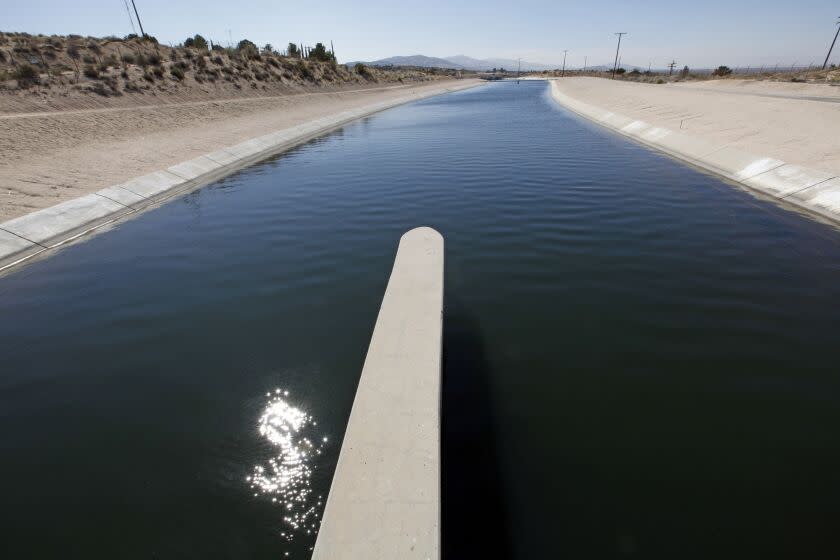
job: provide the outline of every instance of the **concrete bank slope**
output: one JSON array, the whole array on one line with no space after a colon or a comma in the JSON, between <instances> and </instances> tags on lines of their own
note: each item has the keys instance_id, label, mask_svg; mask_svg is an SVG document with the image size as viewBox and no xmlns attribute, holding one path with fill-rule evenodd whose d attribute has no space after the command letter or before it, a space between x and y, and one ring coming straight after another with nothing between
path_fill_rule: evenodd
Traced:
<instances>
[{"instance_id":1,"label":"concrete bank slope","mask_svg":"<svg viewBox=\"0 0 840 560\"><path fill-rule=\"evenodd\" d=\"M562 106L594 122L639 142L737 183L786 205L794 206L810 214L821 216L835 222L840 222L840 178L836 173L747 152L730 144L651 124L643 120L634 119L572 97L562 91L557 81L551 81L551 96Z\"/></svg>"},{"instance_id":2,"label":"concrete bank slope","mask_svg":"<svg viewBox=\"0 0 840 560\"><path fill-rule=\"evenodd\" d=\"M440 422L444 248L443 238L435 230L423 227L411 230L402 237L366 357L313 555L314 560L362 559L369 560L418 559L435 560L440 557Z\"/></svg>"},{"instance_id":3,"label":"concrete bank slope","mask_svg":"<svg viewBox=\"0 0 840 560\"><path fill-rule=\"evenodd\" d=\"M183 194L234 172L258 161L287 150L355 120L412 101L477 86L480 82L450 83L327 116L251 139L130 180L60 204L0 223L0 273L46 252L57 248L166 200Z\"/></svg>"}]
</instances>

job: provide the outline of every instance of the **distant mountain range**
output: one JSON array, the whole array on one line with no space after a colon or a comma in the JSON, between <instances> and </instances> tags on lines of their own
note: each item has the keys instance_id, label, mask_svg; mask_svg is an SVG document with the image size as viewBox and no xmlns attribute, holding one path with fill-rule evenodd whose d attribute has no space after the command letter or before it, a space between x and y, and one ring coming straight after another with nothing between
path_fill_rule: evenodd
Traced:
<instances>
[{"instance_id":1,"label":"distant mountain range","mask_svg":"<svg viewBox=\"0 0 840 560\"><path fill-rule=\"evenodd\" d=\"M410 56L395 56L362 63L372 66L412 66L417 67L457 69L480 71L485 71L504 68L509 71L516 71L520 62L513 59L476 59L464 55L460 55L444 58L430 57L423 55L414 55ZM558 67L528 62L523 60L521 64L521 71L533 71L550 70ZM351 62L347 65L353 65L357 62Z\"/></svg>"}]
</instances>

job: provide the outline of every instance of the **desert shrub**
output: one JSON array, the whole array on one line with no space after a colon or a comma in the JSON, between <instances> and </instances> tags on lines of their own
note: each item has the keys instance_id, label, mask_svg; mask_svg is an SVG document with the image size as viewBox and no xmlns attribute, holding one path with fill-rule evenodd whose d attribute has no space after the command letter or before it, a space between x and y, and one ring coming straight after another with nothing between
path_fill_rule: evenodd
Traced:
<instances>
[{"instance_id":1,"label":"desert shrub","mask_svg":"<svg viewBox=\"0 0 840 560\"><path fill-rule=\"evenodd\" d=\"M637 77L641 75L641 72L637 69L635 69L628 73L629 76Z\"/></svg>"},{"instance_id":2,"label":"desert shrub","mask_svg":"<svg viewBox=\"0 0 840 560\"><path fill-rule=\"evenodd\" d=\"M667 81L662 78L661 77L657 79L655 83L658 84L665 84L666 82Z\"/></svg>"},{"instance_id":3,"label":"desert shrub","mask_svg":"<svg viewBox=\"0 0 840 560\"><path fill-rule=\"evenodd\" d=\"M86 64L96 64L98 60L94 57L90 55L85 55L82 57L82 61Z\"/></svg>"},{"instance_id":4,"label":"desert shrub","mask_svg":"<svg viewBox=\"0 0 840 560\"><path fill-rule=\"evenodd\" d=\"M122 59L123 63L128 64L135 64L137 59L136 58L133 54L129 53L124 53L126 54L122 54Z\"/></svg>"},{"instance_id":5,"label":"desert shrub","mask_svg":"<svg viewBox=\"0 0 840 560\"><path fill-rule=\"evenodd\" d=\"M148 56L148 60L151 65L156 66L160 65L162 61L162 58L159 52L153 52Z\"/></svg>"},{"instance_id":6,"label":"desert shrub","mask_svg":"<svg viewBox=\"0 0 840 560\"><path fill-rule=\"evenodd\" d=\"M155 80L155 75L149 71L145 71L143 75L143 79L149 82L154 82Z\"/></svg>"},{"instance_id":7,"label":"desert shrub","mask_svg":"<svg viewBox=\"0 0 840 560\"><path fill-rule=\"evenodd\" d=\"M195 56L192 50L187 49L183 54L184 58L188 60L192 60Z\"/></svg>"},{"instance_id":8,"label":"desert shrub","mask_svg":"<svg viewBox=\"0 0 840 560\"><path fill-rule=\"evenodd\" d=\"M170 74L177 80L181 81L185 78L185 74L183 69L180 66L176 65L170 68Z\"/></svg>"},{"instance_id":9,"label":"desert shrub","mask_svg":"<svg viewBox=\"0 0 840 560\"><path fill-rule=\"evenodd\" d=\"M162 66L156 66L152 68L152 74L157 78L163 78L163 74L164 75Z\"/></svg>"},{"instance_id":10,"label":"desert shrub","mask_svg":"<svg viewBox=\"0 0 840 560\"><path fill-rule=\"evenodd\" d=\"M252 42L246 39L239 42L236 49L241 56L246 59L252 59L259 60L260 56L259 51L256 45Z\"/></svg>"},{"instance_id":11,"label":"desert shrub","mask_svg":"<svg viewBox=\"0 0 840 560\"><path fill-rule=\"evenodd\" d=\"M85 66L83 73L86 77L93 79L99 79L100 75L99 69L95 66L90 64Z\"/></svg>"},{"instance_id":12,"label":"desert shrub","mask_svg":"<svg viewBox=\"0 0 840 560\"><path fill-rule=\"evenodd\" d=\"M212 51L217 52L223 52L226 50L221 45L215 44L213 44L211 49Z\"/></svg>"},{"instance_id":13,"label":"desert shrub","mask_svg":"<svg viewBox=\"0 0 840 560\"><path fill-rule=\"evenodd\" d=\"M26 86L34 84L39 81L39 74L35 68L28 64L22 64L13 72L12 77L18 81L19 85Z\"/></svg>"},{"instance_id":14,"label":"desert shrub","mask_svg":"<svg viewBox=\"0 0 840 560\"><path fill-rule=\"evenodd\" d=\"M221 66L224 65L224 62L221 56L220 56L217 55L212 58L212 61L216 64Z\"/></svg>"},{"instance_id":15,"label":"desert shrub","mask_svg":"<svg viewBox=\"0 0 840 560\"><path fill-rule=\"evenodd\" d=\"M5 63L6 61L6 55L4 51L0 50L0 63Z\"/></svg>"},{"instance_id":16,"label":"desert shrub","mask_svg":"<svg viewBox=\"0 0 840 560\"><path fill-rule=\"evenodd\" d=\"M184 47L195 48L201 50L208 50L208 44L206 40L203 36L197 34L193 37L189 37L183 42Z\"/></svg>"},{"instance_id":17,"label":"desert shrub","mask_svg":"<svg viewBox=\"0 0 840 560\"><path fill-rule=\"evenodd\" d=\"M721 76L719 77L727 76L732 74L732 70L727 66L720 66L711 74L714 76Z\"/></svg>"},{"instance_id":18,"label":"desert shrub","mask_svg":"<svg viewBox=\"0 0 840 560\"><path fill-rule=\"evenodd\" d=\"M143 90L137 85L133 82L127 80L124 84L124 89L125 91L134 92L139 92Z\"/></svg>"},{"instance_id":19,"label":"desert shrub","mask_svg":"<svg viewBox=\"0 0 840 560\"><path fill-rule=\"evenodd\" d=\"M194 64L196 68L202 71L205 71L207 67L207 63L205 57L203 56L199 56L194 60Z\"/></svg>"},{"instance_id":20,"label":"desert shrub","mask_svg":"<svg viewBox=\"0 0 840 560\"><path fill-rule=\"evenodd\" d=\"M616 74L621 75L625 74L626 70L627 69L622 68L618 68L617 70L616 68Z\"/></svg>"},{"instance_id":21,"label":"desert shrub","mask_svg":"<svg viewBox=\"0 0 840 560\"><path fill-rule=\"evenodd\" d=\"M98 43L92 41L87 44L87 49L96 54L101 54L101 48Z\"/></svg>"},{"instance_id":22,"label":"desert shrub","mask_svg":"<svg viewBox=\"0 0 840 560\"><path fill-rule=\"evenodd\" d=\"M357 63L354 67L355 72L360 75L366 77L369 75L369 70L365 64L361 63Z\"/></svg>"},{"instance_id":23,"label":"desert shrub","mask_svg":"<svg viewBox=\"0 0 840 560\"><path fill-rule=\"evenodd\" d=\"M299 60L296 66L298 74L305 79L313 79L313 74L311 70L304 60Z\"/></svg>"},{"instance_id":24,"label":"desert shrub","mask_svg":"<svg viewBox=\"0 0 840 560\"><path fill-rule=\"evenodd\" d=\"M266 61L268 64L276 68L279 68L280 66L279 62L273 57L269 57Z\"/></svg>"},{"instance_id":25,"label":"desert shrub","mask_svg":"<svg viewBox=\"0 0 840 560\"><path fill-rule=\"evenodd\" d=\"M118 96L123 95L116 86L116 82L109 82L106 86L106 83L101 82L97 82L92 86L91 91L103 97Z\"/></svg>"},{"instance_id":26,"label":"desert shrub","mask_svg":"<svg viewBox=\"0 0 840 560\"><path fill-rule=\"evenodd\" d=\"M318 42L315 47L311 50L309 54L309 58L314 60L326 62L334 60L334 56L331 52L327 51L326 47L322 43Z\"/></svg>"}]
</instances>

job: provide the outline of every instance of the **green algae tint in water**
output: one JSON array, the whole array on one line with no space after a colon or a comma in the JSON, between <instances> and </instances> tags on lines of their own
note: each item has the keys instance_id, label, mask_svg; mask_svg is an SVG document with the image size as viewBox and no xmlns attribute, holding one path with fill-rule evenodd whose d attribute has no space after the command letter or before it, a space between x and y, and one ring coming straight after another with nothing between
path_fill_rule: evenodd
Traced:
<instances>
[{"instance_id":1,"label":"green algae tint in water","mask_svg":"<svg viewBox=\"0 0 840 560\"><path fill-rule=\"evenodd\" d=\"M401 233L420 224L436 227L446 238L443 428L443 545L445 558L791 558L835 556L840 522L840 395L837 304L840 299L840 235L836 230L785 210L590 125L553 106L542 82L494 84L389 110L147 213L0 279L0 436L4 558L308 558L372 329Z\"/></svg>"}]
</instances>

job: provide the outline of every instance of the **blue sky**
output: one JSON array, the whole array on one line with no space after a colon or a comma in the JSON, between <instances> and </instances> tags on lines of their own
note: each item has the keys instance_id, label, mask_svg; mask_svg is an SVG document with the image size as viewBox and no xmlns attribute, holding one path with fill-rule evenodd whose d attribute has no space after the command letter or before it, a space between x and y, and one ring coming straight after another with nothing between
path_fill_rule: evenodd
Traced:
<instances>
[{"instance_id":1,"label":"blue sky","mask_svg":"<svg viewBox=\"0 0 840 560\"><path fill-rule=\"evenodd\" d=\"M796 2L773 0L701 0L692 2L653 0L589 0L582 2L532 0L392 1L313 0L296 2L257 0L135 0L146 31L165 43L177 43L196 32L223 44L243 38L280 47L291 41L309 43L334 41L339 60L369 60L395 55L425 54L430 56L521 57L530 61L557 65L562 59L562 50L569 49L567 65L580 66L587 55L589 64L611 63L615 46L614 31L629 31L622 43L623 64L663 66L672 60L693 67L822 63L840 14L840 4L833 0L800 0ZM1 30L48 34L125 35L132 30L123 0L4 0ZM840 47L831 59L840 62Z\"/></svg>"}]
</instances>

